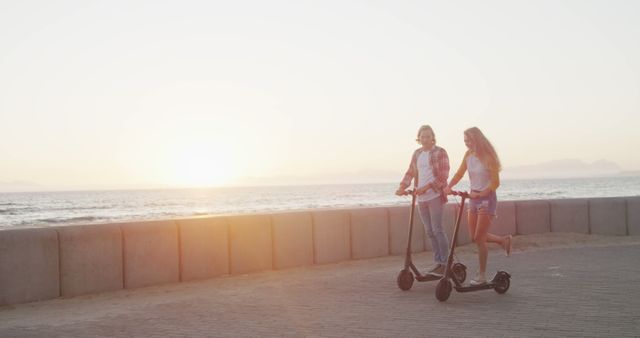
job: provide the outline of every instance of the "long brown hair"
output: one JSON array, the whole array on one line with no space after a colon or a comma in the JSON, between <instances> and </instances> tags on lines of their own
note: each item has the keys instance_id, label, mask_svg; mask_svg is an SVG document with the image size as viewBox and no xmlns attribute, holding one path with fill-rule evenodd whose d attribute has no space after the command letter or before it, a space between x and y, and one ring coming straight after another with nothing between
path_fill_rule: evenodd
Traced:
<instances>
[{"instance_id":1,"label":"long brown hair","mask_svg":"<svg viewBox=\"0 0 640 338\"><path fill-rule=\"evenodd\" d=\"M494 148L490 142L481 131L478 127L472 127L464 131L464 133L471 141L474 147L476 155L485 166L489 169L501 171L501 164L498 156Z\"/></svg>"},{"instance_id":2,"label":"long brown hair","mask_svg":"<svg viewBox=\"0 0 640 338\"><path fill-rule=\"evenodd\" d=\"M419 143L420 143L420 134L424 131L428 131L432 134L434 145L436 142L436 137L434 132L430 125L422 125L419 129L417 133L416 142Z\"/></svg>"}]
</instances>

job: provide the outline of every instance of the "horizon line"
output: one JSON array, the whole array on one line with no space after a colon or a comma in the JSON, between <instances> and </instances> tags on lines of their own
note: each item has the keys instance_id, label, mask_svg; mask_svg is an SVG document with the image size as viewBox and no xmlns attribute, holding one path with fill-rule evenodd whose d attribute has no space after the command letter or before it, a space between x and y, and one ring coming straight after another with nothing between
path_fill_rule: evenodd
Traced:
<instances>
[{"instance_id":1,"label":"horizon line","mask_svg":"<svg viewBox=\"0 0 640 338\"><path fill-rule=\"evenodd\" d=\"M30 189L2 190L0 182L0 193L36 193L59 192L86 192L109 191L134 191L157 190L196 190L219 189L252 188L302 187L325 186L364 185L371 185L396 184L400 181L371 181L367 182L337 182L315 183L311 182L285 183L247 184L211 185L198 186L178 185L166 185L158 184L138 185L134 184L118 186L119 185L100 187L90 186L54 186L47 188L47 186L37 187ZM579 176L560 176L516 177L507 177L501 178L501 181L536 180L567 180L596 178L609 178L640 177L640 170L636 171L631 171L632 175L626 175L621 173L615 174L591 175ZM468 182L466 175L460 182Z\"/></svg>"}]
</instances>

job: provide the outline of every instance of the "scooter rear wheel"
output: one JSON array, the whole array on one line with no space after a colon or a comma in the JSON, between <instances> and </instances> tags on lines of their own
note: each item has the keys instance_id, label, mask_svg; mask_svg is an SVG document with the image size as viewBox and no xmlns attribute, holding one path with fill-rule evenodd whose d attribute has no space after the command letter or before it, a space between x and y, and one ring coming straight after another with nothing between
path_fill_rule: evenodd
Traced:
<instances>
[{"instance_id":1,"label":"scooter rear wheel","mask_svg":"<svg viewBox=\"0 0 640 338\"><path fill-rule=\"evenodd\" d=\"M466 266L460 263L455 263L452 268L453 278L456 281L460 284L464 283L466 279Z\"/></svg>"},{"instance_id":2,"label":"scooter rear wheel","mask_svg":"<svg viewBox=\"0 0 640 338\"><path fill-rule=\"evenodd\" d=\"M401 270L397 277L397 284L400 289L404 291L410 290L412 286L414 281L414 277L412 273L408 269L405 269Z\"/></svg>"},{"instance_id":3,"label":"scooter rear wheel","mask_svg":"<svg viewBox=\"0 0 640 338\"><path fill-rule=\"evenodd\" d=\"M436 297L439 301L443 302L447 300L449 297L452 290L452 285L450 281L448 279L442 278L438 283L436 289Z\"/></svg>"},{"instance_id":4,"label":"scooter rear wheel","mask_svg":"<svg viewBox=\"0 0 640 338\"><path fill-rule=\"evenodd\" d=\"M510 278L507 276L501 275L498 279L496 283L496 285L494 289L497 293L502 294L506 293L508 290L510 286Z\"/></svg>"}]
</instances>

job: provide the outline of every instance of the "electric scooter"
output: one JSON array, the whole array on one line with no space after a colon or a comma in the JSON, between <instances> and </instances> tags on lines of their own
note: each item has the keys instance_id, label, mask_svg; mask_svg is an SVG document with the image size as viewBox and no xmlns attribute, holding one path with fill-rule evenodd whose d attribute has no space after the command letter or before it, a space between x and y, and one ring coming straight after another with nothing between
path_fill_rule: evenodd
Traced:
<instances>
[{"instance_id":1,"label":"electric scooter","mask_svg":"<svg viewBox=\"0 0 640 338\"><path fill-rule=\"evenodd\" d=\"M412 194L412 202L409 223L409 228L407 248L404 265L404 269L400 271L397 277L397 285L401 290L406 291L412 287L415 274L415 280L422 282L440 280L443 275L429 274L430 273L422 275L412 262L411 253L411 244L415 206L417 197L413 190L406 190L404 195ZM458 283L463 283L466 278L466 266L460 263L456 263L454 264L447 264L446 275L454 279ZM451 254L449 257L452 263Z\"/></svg>"},{"instance_id":2,"label":"electric scooter","mask_svg":"<svg viewBox=\"0 0 640 338\"><path fill-rule=\"evenodd\" d=\"M454 233L447 263L447 269L445 269L445 275L441 278L436 287L436 298L442 302L446 301L449 297L453 287L458 292L468 292L491 289L494 289L497 293L502 294L506 293L509 288L511 275L504 271L498 271L491 281L477 285L464 285L450 272L449 267L453 262L453 258L455 246L465 202L466 199L469 199L469 194L466 192L453 191L452 194L459 196L462 198L460 209L458 213L454 231Z\"/></svg>"}]
</instances>

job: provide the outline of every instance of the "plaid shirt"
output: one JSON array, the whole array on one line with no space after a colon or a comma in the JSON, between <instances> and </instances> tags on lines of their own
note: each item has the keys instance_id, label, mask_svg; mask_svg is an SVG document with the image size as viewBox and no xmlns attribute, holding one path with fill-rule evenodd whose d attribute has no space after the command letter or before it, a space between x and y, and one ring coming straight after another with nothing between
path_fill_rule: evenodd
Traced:
<instances>
[{"instance_id":1,"label":"plaid shirt","mask_svg":"<svg viewBox=\"0 0 640 338\"><path fill-rule=\"evenodd\" d=\"M432 182L432 186L435 191L440 192L442 201L446 203L447 199L447 194L442 193L442 189L446 186L450 168L448 154L442 147L434 146L430 152L429 162L432 169L435 180ZM408 187L411 185L411 181L414 180L414 187L418 187L418 173L417 160L423 148L418 148L413 154L409 167L400 184L401 186Z\"/></svg>"}]
</instances>

